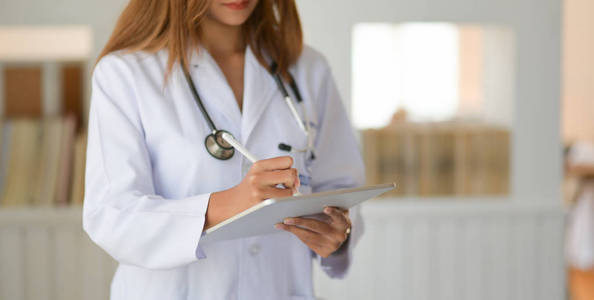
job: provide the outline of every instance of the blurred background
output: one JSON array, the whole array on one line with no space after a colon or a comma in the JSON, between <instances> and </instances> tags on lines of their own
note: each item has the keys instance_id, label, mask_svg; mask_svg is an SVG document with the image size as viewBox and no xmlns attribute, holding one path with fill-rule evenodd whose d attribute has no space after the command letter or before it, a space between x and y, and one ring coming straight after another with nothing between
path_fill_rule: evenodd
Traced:
<instances>
[{"instance_id":1,"label":"blurred background","mask_svg":"<svg viewBox=\"0 0 594 300\"><path fill-rule=\"evenodd\" d=\"M346 106L360 138L369 184L397 182L398 190L362 205L366 232L355 253L355 263L345 281L330 280L316 268L315 278L316 294L323 299L594 299L594 180L594 100L594 2L590 0L526 0L504 1L480 0L388 0L361 1L298 0L307 43L324 53L329 61ZM82 232L81 211L83 198L87 116L90 96L90 76L96 59L127 0L0 1L0 252L0 299L107 299L116 263Z\"/></svg>"}]
</instances>

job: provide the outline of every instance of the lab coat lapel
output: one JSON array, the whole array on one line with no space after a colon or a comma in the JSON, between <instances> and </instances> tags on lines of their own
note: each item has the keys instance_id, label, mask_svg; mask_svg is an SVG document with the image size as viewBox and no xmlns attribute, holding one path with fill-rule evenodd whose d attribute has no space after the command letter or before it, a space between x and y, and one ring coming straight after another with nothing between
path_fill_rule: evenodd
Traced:
<instances>
[{"instance_id":1,"label":"lab coat lapel","mask_svg":"<svg viewBox=\"0 0 594 300\"><path fill-rule=\"evenodd\" d=\"M247 144L250 136L265 111L269 105L270 101L275 98L276 86L274 79L267 70L259 62L248 45L246 52L244 71L244 86L243 109L241 136L242 143Z\"/></svg>"},{"instance_id":2,"label":"lab coat lapel","mask_svg":"<svg viewBox=\"0 0 594 300\"><path fill-rule=\"evenodd\" d=\"M215 61L205 48L201 47L197 52L193 52L190 68L191 74L198 90L200 96L207 110L218 129L227 130L236 134L235 130L239 131L241 124L241 113L232 90L223 73ZM228 122L217 122L216 114L222 114Z\"/></svg>"}]
</instances>

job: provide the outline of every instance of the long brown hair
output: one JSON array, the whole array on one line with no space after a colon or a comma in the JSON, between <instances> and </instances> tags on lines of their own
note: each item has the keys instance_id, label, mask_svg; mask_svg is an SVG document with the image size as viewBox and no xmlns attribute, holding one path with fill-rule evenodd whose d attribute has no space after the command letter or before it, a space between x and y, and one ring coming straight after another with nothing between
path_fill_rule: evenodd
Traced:
<instances>
[{"instance_id":1,"label":"long brown hair","mask_svg":"<svg viewBox=\"0 0 594 300\"><path fill-rule=\"evenodd\" d=\"M206 15L210 0L130 0L120 17L106 45L99 56L97 61L109 53L120 50L135 51L141 50L153 53L166 48L169 53L166 77L172 70L176 62L181 61L183 68L187 69L191 46L198 46L200 24ZM286 77L290 66L295 63L301 53L303 46L303 36L300 20L294 0L260 0L251 15L242 26L243 31L247 42L256 57L263 66L269 68L264 58L265 54L278 64L277 71Z\"/></svg>"}]
</instances>

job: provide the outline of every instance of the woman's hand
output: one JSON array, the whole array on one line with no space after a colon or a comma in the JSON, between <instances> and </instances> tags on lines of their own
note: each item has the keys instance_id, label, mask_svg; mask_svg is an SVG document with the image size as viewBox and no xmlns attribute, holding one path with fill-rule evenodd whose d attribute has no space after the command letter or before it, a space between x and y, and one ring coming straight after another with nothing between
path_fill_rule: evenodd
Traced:
<instances>
[{"instance_id":1,"label":"woman's hand","mask_svg":"<svg viewBox=\"0 0 594 300\"><path fill-rule=\"evenodd\" d=\"M321 221L308 218L286 218L283 223L276 224L275 228L285 230L294 234L313 251L322 257L326 258L340 248L347 238L351 227L351 222L348 214L348 210L342 210L338 208L330 207L324 208L324 214L328 216L325 221Z\"/></svg>"},{"instance_id":2,"label":"woman's hand","mask_svg":"<svg viewBox=\"0 0 594 300\"><path fill-rule=\"evenodd\" d=\"M240 183L236 186L230 189L219 192L212 193L210 198L206 216L205 229L213 226L236 214L257 204L266 199L292 196L300 184L297 170L292 168L293 160L289 155L276 158L261 160L253 164L248 172ZM280 184L287 188L280 188L276 186Z\"/></svg>"}]
</instances>

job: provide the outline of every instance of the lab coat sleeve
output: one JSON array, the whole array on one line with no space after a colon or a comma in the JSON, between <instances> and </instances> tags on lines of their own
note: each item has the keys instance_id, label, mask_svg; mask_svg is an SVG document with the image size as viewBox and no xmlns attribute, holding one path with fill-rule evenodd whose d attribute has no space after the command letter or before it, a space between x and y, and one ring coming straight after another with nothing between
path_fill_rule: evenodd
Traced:
<instances>
[{"instance_id":1,"label":"lab coat sleeve","mask_svg":"<svg viewBox=\"0 0 594 300\"><path fill-rule=\"evenodd\" d=\"M145 140L134 91L133 72L126 61L112 54L103 58L95 68L92 81L92 94L88 130L88 143L86 169L83 226L92 240L119 262L150 269L172 268L196 261L202 254L198 245L203 228L210 194L200 194L185 198L175 199L167 199L155 194L150 159Z\"/></svg>"},{"instance_id":2,"label":"lab coat sleeve","mask_svg":"<svg viewBox=\"0 0 594 300\"><path fill-rule=\"evenodd\" d=\"M312 165L312 191L316 192L361 186L365 183L364 174L364 167L358 144L329 68L324 60L320 87L318 96L316 97L319 127L315 142L315 152L316 158ZM359 207L353 207L349 213L352 224L351 234L349 238L338 251L327 258L317 256L322 268L330 277L341 278L345 276L351 263L352 251L363 231L363 224Z\"/></svg>"}]
</instances>

